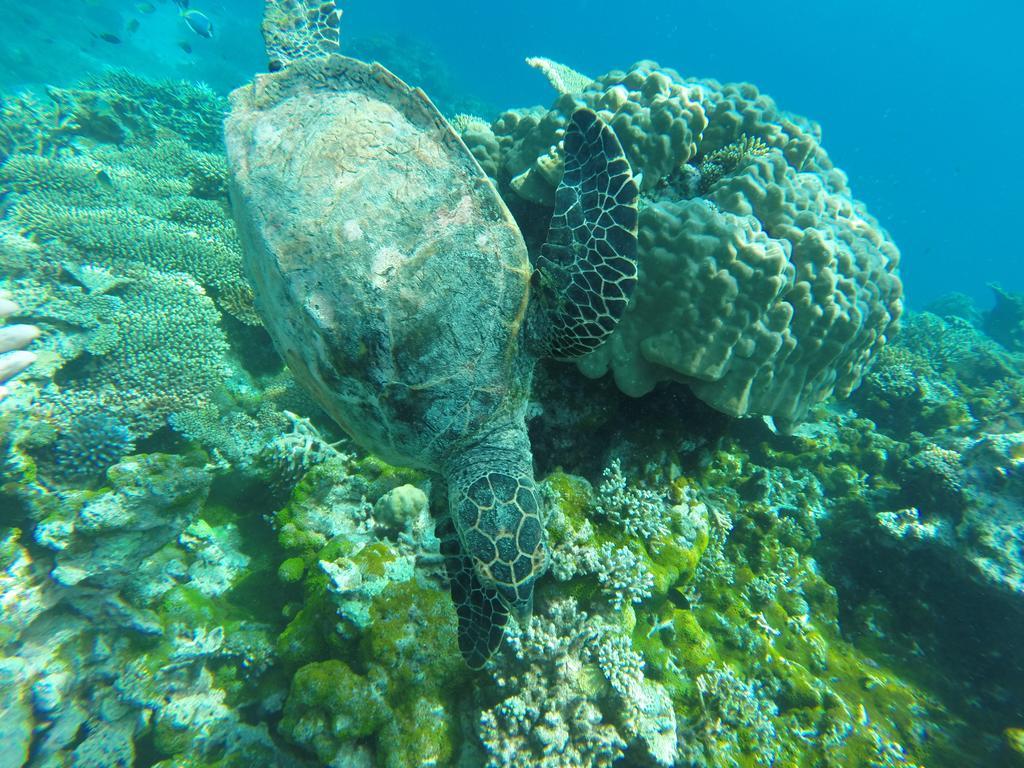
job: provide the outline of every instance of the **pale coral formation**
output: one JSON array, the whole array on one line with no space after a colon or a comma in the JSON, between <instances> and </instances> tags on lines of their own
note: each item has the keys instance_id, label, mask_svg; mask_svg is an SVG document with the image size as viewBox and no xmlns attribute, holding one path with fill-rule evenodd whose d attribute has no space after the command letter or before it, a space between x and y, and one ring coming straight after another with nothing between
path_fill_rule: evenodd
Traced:
<instances>
[{"instance_id":1,"label":"pale coral formation","mask_svg":"<svg viewBox=\"0 0 1024 768\"><path fill-rule=\"evenodd\" d=\"M657 765L672 765L677 753L675 714L666 691L657 683L645 679L642 660L617 628L580 610L572 599L552 603L545 616L535 617L529 626L509 633L509 658L497 682L509 695L496 706L481 713L480 736L488 751L488 768L604 768L616 762L631 743L637 742ZM596 667L598 674L587 674L588 666Z\"/></svg>"},{"instance_id":2,"label":"pale coral formation","mask_svg":"<svg viewBox=\"0 0 1024 768\"><path fill-rule=\"evenodd\" d=\"M581 94L593 79L565 65L544 57L527 57L526 64L540 71L545 77L553 88L561 95Z\"/></svg>"},{"instance_id":3,"label":"pale coral formation","mask_svg":"<svg viewBox=\"0 0 1024 768\"><path fill-rule=\"evenodd\" d=\"M479 128L462 136L509 196L547 205L561 172L560 141L568 113L577 105L590 105L613 127L642 186L638 287L626 314L608 343L579 362L580 369L592 378L611 372L622 391L639 397L667 379L687 384L703 401L732 416L769 415L784 431L803 420L812 406L831 396L845 397L859 384L876 355L895 332L902 307L902 287L898 277L899 252L883 228L851 194L845 175L833 166L821 145L821 128L806 119L784 112L752 85L688 79L652 62L640 62L625 72L610 72L578 90L565 89L549 110L507 111L492 124L493 138Z\"/></svg>"},{"instance_id":4,"label":"pale coral formation","mask_svg":"<svg viewBox=\"0 0 1024 768\"><path fill-rule=\"evenodd\" d=\"M560 143L570 115L578 106L589 106L615 131L635 176L642 179L641 190L647 191L697 154L697 139L707 124L701 101L701 88L685 85L652 62L640 62L626 72L616 70L592 81L580 92L563 93L548 111L505 112L492 126L501 148L503 163L502 173L517 194L533 202L550 204L563 167Z\"/></svg>"}]
</instances>

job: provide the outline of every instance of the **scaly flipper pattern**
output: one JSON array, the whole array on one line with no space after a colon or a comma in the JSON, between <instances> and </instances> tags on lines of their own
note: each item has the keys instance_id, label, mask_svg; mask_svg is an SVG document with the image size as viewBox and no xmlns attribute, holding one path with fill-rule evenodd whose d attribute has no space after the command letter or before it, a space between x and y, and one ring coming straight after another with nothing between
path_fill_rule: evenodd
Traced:
<instances>
[{"instance_id":1,"label":"scaly flipper pattern","mask_svg":"<svg viewBox=\"0 0 1024 768\"><path fill-rule=\"evenodd\" d=\"M262 32L269 61L269 72L278 71L292 61L337 52L339 48L339 28L342 12L333 0L266 0Z\"/></svg>"},{"instance_id":2,"label":"scaly flipper pattern","mask_svg":"<svg viewBox=\"0 0 1024 768\"><path fill-rule=\"evenodd\" d=\"M539 293L539 312L535 312L531 340L539 353L559 359L572 359L598 348L614 329L625 310L637 279L637 212L638 188L615 133L591 109L581 108L572 113L564 138L564 175L555 195L555 205L547 239L537 260L534 283Z\"/></svg>"},{"instance_id":3,"label":"scaly flipper pattern","mask_svg":"<svg viewBox=\"0 0 1024 768\"><path fill-rule=\"evenodd\" d=\"M444 557L452 599L455 607L458 621L458 641L460 650L468 666L474 669L482 668L501 642L510 610L499 597L496 590L483 585L475 572L472 560L463 550L457 534L450 518L446 517L437 522L436 533L441 542L441 552Z\"/></svg>"}]
</instances>

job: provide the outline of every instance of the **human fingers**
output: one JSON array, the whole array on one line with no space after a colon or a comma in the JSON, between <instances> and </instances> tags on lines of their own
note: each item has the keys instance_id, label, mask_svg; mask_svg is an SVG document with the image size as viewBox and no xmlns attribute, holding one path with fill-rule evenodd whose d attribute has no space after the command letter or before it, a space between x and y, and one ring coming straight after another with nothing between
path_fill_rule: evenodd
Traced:
<instances>
[{"instance_id":1,"label":"human fingers","mask_svg":"<svg viewBox=\"0 0 1024 768\"><path fill-rule=\"evenodd\" d=\"M38 328L31 325L20 324L0 327L0 354L14 350L22 349L39 336L40 332Z\"/></svg>"},{"instance_id":2,"label":"human fingers","mask_svg":"<svg viewBox=\"0 0 1024 768\"><path fill-rule=\"evenodd\" d=\"M5 382L12 377L23 370L37 359L36 353L22 350L17 351L10 352L0 356L0 383Z\"/></svg>"}]
</instances>

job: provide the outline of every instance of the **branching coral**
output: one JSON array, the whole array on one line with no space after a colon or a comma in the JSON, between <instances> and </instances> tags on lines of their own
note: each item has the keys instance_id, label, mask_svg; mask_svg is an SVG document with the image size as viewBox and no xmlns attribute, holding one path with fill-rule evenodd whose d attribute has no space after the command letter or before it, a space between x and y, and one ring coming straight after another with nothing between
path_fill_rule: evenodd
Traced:
<instances>
[{"instance_id":1,"label":"branching coral","mask_svg":"<svg viewBox=\"0 0 1024 768\"><path fill-rule=\"evenodd\" d=\"M43 105L29 92L13 95L4 95L0 100L0 162L12 155L22 153L46 156L56 154L67 148L69 142L60 139L58 132L62 119L55 104Z\"/></svg>"},{"instance_id":2,"label":"branching coral","mask_svg":"<svg viewBox=\"0 0 1024 768\"><path fill-rule=\"evenodd\" d=\"M700 192L705 192L725 176L738 171L755 158L766 155L769 151L768 145L759 137L750 137L744 134L738 139L730 144L710 152L699 161L700 184Z\"/></svg>"},{"instance_id":3,"label":"branching coral","mask_svg":"<svg viewBox=\"0 0 1024 768\"><path fill-rule=\"evenodd\" d=\"M671 509L663 495L646 488L629 485L623 472L620 459L616 459L603 471L603 483L599 486L597 500L594 511L622 529L626 534L647 540L657 536L667 535L671 529Z\"/></svg>"},{"instance_id":4,"label":"branching coral","mask_svg":"<svg viewBox=\"0 0 1024 768\"><path fill-rule=\"evenodd\" d=\"M124 69L110 69L83 81L83 87L106 94L116 94L141 108L154 125L168 129L181 136L195 149L214 152L222 148L222 119L227 107L226 100L202 82L174 80L152 81Z\"/></svg>"},{"instance_id":5,"label":"branching coral","mask_svg":"<svg viewBox=\"0 0 1024 768\"><path fill-rule=\"evenodd\" d=\"M692 726L700 731L700 739L693 739L688 757L691 761L714 766L727 765L724 755L741 751L753 755L758 765L772 766L778 757L774 751L777 738L773 719L778 713L778 709L759 684L740 679L730 667L713 665L696 678L696 684L702 711L699 721Z\"/></svg>"},{"instance_id":6,"label":"branching coral","mask_svg":"<svg viewBox=\"0 0 1024 768\"><path fill-rule=\"evenodd\" d=\"M86 413L73 418L66 431L59 436L54 447L55 456L59 471L66 476L74 478L92 479L103 474L106 469L134 450L134 439L129 429L107 413Z\"/></svg>"},{"instance_id":7,"label":"branching coral","mask_svg":"<svg viewBox=\"0 0 1024 768\"><path fill-rule=\"evenodd\" d=\"M671 765L676 755L675 716L667 695L658 684L644 679L642 659L631 649L628 639L612 626L579 610L572 598L550 604L546 615L534 617L529 626L509 632L506 660L497 677L498 688L507 692L506 698L480 716L480 736L488 751L488 768L538 767L545 768L595 768L612 765L632 742L638 741L657 764ZM599 670L599 677L588 673L591 664Z\"/></svg>"},{"instance_id":8,"label":"branching coral","mask_svg":"<svg viewBox=\"0 0 1024 768\"><path fill-rule=\"evenodd\" d=\"M185 275L166 275L143 270L134 273L135 282L125 290L86 344L87 355L65 379L65 386L54 406L73 413L102 408L118 414L137 436L147 435L164 424L169 415L207 401L228 374L226 340L219 326L219 314L200 286Z\"/></svg>"},{"instance_id":9,"label":"branching coral","mask_svg":"<svg viewBox=\"0 0 1024 768\"><path fill-rule=\"evenodd\" d=\"M639 604L651 596L654 581L653 576L642 560L628 548L615 546L607 541L597 550L591 550L584 556L584 567L596 575L603 591L610 601L612 608L617 611L627 604Z\"/></svg>"},{"instance_id":10,"label":"branching coral","mask_svg":"<svg viewBox=\"0 0 1024 768\"><path fill-rule=\"evenodd\" d=\"M223 157L193 150L179 139L165 138L153 147L96 147L88 155L54 158L16 154L0 170L0 175L12 190L12 222L22 230L75 251L71 259L121 272L137 262L165 272L186 272L210 291L222 308L247 323L256 324L251 291L241 274L241 251L226 206L226 171Z\"/></svg>"}]
</instances>

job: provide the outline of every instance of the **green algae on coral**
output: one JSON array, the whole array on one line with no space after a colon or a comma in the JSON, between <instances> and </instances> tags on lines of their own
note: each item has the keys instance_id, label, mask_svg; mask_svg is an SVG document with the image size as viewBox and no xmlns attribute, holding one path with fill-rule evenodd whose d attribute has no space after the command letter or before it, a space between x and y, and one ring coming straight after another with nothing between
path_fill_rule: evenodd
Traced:
<instances>
[{"instance_id":1,"label":"green algae on coral","mask_svg":"<svg viewBox=\"0 0 1024 768\"><path fill-rule=\"evenodd\" d=\"M230 292L238 277L224 215L223 169L208 109L173 134L183 104L204 94L122 82L140 94L105 105L84 91L56 95L90 122L80 130L55 126L43 107L5 101L3 157L24 219L46 246L0 228L0 270L46 333L38 364L9 395L0 414L0 502L6 515L0 541L0 730L11 753L41 764L88 764L106 744L106 761L162 766L322 765L332 761L384 765L634 765L667 764L714 766L988 766L1017 759L1020 720L1012 693L1022 687L1012 527L1020 505L1024 410L1021 360L964 321L912 314L847 406L818 406L792 435L777 434L754 421L708 423L691 403L683 416L653 396L640 402L589 398L596 390L566 374L543 400L544 415L563 438L545 473L553 573L539 585L535 632L518 625L500 663L476 676L462 666L426 506L430 477L334 447L337 435L309 436L284 411L323 427L324 420L280 373L278 360L247 357L267 343L260 329L240 324L248 297ZM144 455L124 458L86 488L58 475L50 452L66 418L45 408L76 388L104 388L102 369L123 371L108 357L139 348L132 328L99 329L100 321L139 309L142 327L182 331L134 295L170 284L198 339L210 341L210 369L161 392L176 364L196 363L196 346L163 345L146 375L131 371L124 405L155 403ZM808 127L758 125L793 165L821 168L816 143L797 140ZM114 191L128 194L148 233L138 252L111 210ZM489 159L499 183L508 184L504 152L492 130ZM711 113L734 118L756 94L737 92ZM701 139L710 147L727 145L727 130L714 120ZM50 209L71 199L88 209L79 218ZM601 473L619 459L618 492ZM194 250L190 230L220 243ZM407 485L405 506L381 498ZM661 409L647 422L633 420L643 408ZM169 242L188 247L172 255L155 247ZM126 137L124 147L101 146L114 135ZM531 721L524 704L552 719ZM632 710L624 690L648 706Z\"/></svg>"}]
</instances>

